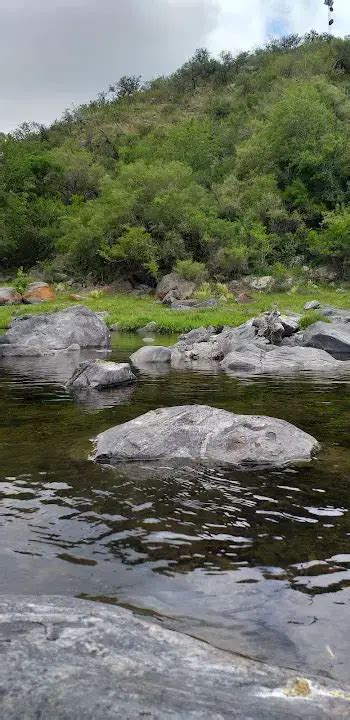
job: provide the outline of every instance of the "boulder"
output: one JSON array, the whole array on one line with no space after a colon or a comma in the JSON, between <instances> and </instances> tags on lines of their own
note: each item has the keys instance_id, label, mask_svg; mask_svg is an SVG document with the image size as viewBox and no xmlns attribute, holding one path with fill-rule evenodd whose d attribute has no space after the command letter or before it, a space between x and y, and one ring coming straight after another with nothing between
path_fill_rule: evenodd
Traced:
<instances>
[{"instance_id":1,"label":"boulder","mask_svg":"<svg viewBox=\"0 0 350 720\"><path fill-rule=\"evenodd\" d=\"M214 298L210 298L205 300L197 300L193 299L189 300L184 300L172 302L171 308L177 310L199 309L212 308L216 308L218 305L218 301Z\"/></svg>"},{"instance_id":2,"label":"boulder","mask_svg":"<svg viewBox=\"0 0 350 720\"><path fill-rule=\"evenodd\" d=\"M292 347L285 346L274 348L269 352L265 352L253 347L242 352L232 352L225 357L221 364L222 369L238 374L242 373L265 374L281 374L296 373L304 371L320 373L350 372L350 362L344 362L337 360L325 351L308 347Z\"/></svg>"},{"instance_id":3,"label":"boulder","mask_svg":"<svg viewBox=\"0 0 350 720\"><path fill-rule=\"evenodd\" d=\"M333 355L344 354L350 355L350 325L343 323L329 323L320 321L313 324L306 329L304 333L303 344L307 347L312 347L322 349Z\"/></svg>"},{"instance_id":4,"label":"boulder","mask_svg":"<svg viewBox=\"0 0 350 720\"><path fill-rule=\"evenodd\" d=\"M312 268L309 272L309 277L314 281L323 283L333 282L337 279L338 273L333 267L329 266L320 266L317 268Z\"/></svg>"},{"instance_id":5,"label":"boulder","mask_svg":"<svg viewBox=\"0 0 350 720\"><path fill-rule=\"evenodd\" d=\"M9 287L2 287L0 290L0 306L7 305L20 304L22 300L21 295L17 292L15 288Z\"/></svg>"},{"instance_id":6,"label":"boulder","mask_svg":"<svg viewBox=\"0 0 350 720\"><path fill-rule=\"evenodd\" d=\"M157 286L156 291L156 295L161 301L171 291L176 291L177 295L177 299L185 299L191 296L195 288L195 283L184 279L177 273L173 272L163 277Z\"/></svg>"},{"instance_id":7,"label":"boulder","mask_svg":"<svg viewBox=\"0 0 350 720\"><path fill-rule=\"evenodd\" d=\"M28 287L26 291L23 295L23 302L27 304L39 304L43 302L51 302L55 300L55 295L53 290L50 285L44 282L32 282Z\"/></svg>"},{"instance_id":8,"label":"boulder","mask_svg":"<svg viewBox=\"0 0 350 720\"><path fill-rule=\"evenodd\" d=\"M280 345L284 337L289 337L299 330L300 315L283 316L276 310L268 312L266 312L254 319L252 323L257 330L258 336L266 338L271 344Z\"/></svg>"},{"instance_id":9,"label":"boulder","mask_svg":"<svg viewBox=\"0 0 350 720\"><path fill-rule=\"evenodd\" d=\"M315 439L284 420L265 417L237 415L226 411L203 405L188 405L154 410L128 422L112 428L97 436L93 459L98 462L111 464L128 461L187 460L221 463L239 467L249 465L270 467L281 466L305 460L310 460L313 454L319 447Z\"/></svg>"},{"instance_id":10,"label":"boulder","mask_svg":"<svg viewBox=\"0 0 350 720\"><path fill-rule=\"evenodd\" d=\"M192 330L187 333L183 334L179 337L179 341L183 342L187 345L191 345L194 343L207 342L212 337L216 335L214 327L210 326L211 327L203 327L197 328Z\"/></svg>"},{"instance_id":11,"label":"boulder","mask_svg":"<svg viewBox=\"0 0 350 720\"><path fill-rule=\"evenodd\" d=\"M253 298L246 293L244 293L242 292L237 295L235 299L238 304L248 304L252 302L253 300Z\"/></svg>"},{"instance_id":12,"label":"boulder","mask_svg":"<svg viewBox=\"0 0 350 720\"><path fill-rule=\"evenodd\" d=\"M153 321L151 321L144 326L138 329L137 328L137 333L141 335L142 336L146 336L157 331L157 323Z\"/></svg>"},{"instance_id":13,"label":"boulder","mask_svg":"<svg viewBox=\"0 0 350 720\"><path fill-rule=\"evenodd\" d=\"M127 280L120 279L116 279L105 288L105 291L110 294L127 294L133 292L133 287L131 283Z\"/></svg>"},{"instance_id":14,"label":"boulder","mask_svg":"<svg viewBox=\"0 0 350 720\"><path fill-rule=\"evenodd\" d=\"M302 678L292 671L275 667L214 648L208 644L153 623L120 607L65 597L2 596L0 600L0 636L5 660L0 665L0 716L5 720L32 720L42 718L54 720L134 720L143 718L149 720L272 720L327 720L346 717L349 709L348 690L340 684L325 678Z\"/></svg>"},{"instance_id":15,"label":"boulder","mask_svg":"<svg viewBox=\"0 0 350 720\"><path fill-rule=\"evenodd\" d=\"M80 363L67 383L68 388L83 390L99 390L106 389L122 385L126 385L136 381L136 377L132 372L128 363L116 363L98 359L96 360L84 361Z\"/></svg>"},{"instance_id":16,"label":"boulder","mask_svg":"<svg viewBox=\"0 0 350 720\"><path fill-rule=\"evenodd\" d=\"M4 341L13 346L38 347L44 350L57 350L67 348L73 344L77 344L82 348L95 348L106 349L109 345L109 334L107 326L101 318L95 313L83 306L74 306L58 312L39 314L16 318L12 323L10 328L4 336Z\"/></svg>"},{"instance_id":17,"label":"boulder","mask_svg":"<svg viewBox=\"0 0 350 720\"><path fill-rule=\"evenodd\" d=\"M130 360L136 367L144 365L150 363L170 363L171 357L171 350L169 347L159 346L149 346L147 347L143 347L138 350L130 356Z\"/></svg>"},{"instance_id":18,"label":"boulder","mask_svg":"<svg viewBox=\"0 0 350 720\"><path fill-rule=\"evenodd\" d=\"M253 290L268 292L274 288L275 283L275 279L271 276L247 276L243 278L243 283Z\"/></svg>"},{"instance_id":19,"label":"boulder","mask_svg":"<svg viewBox=\"0 0 350 720\"><path fill-rule=\"evenodd\" d=\"M314 310L320 308L320 302L316 300L314 300L306 303L305 302L304 309L306 311Z\"/></svg>"}]
</instances>

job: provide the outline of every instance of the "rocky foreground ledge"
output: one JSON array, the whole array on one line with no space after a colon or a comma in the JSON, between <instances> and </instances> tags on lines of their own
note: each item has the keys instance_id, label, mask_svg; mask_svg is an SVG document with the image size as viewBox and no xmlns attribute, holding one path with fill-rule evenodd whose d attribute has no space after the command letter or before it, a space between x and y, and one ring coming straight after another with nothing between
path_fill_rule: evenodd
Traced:
<instances>
[{"instance_id":1,"label":"rocky foreground ledge","mask_svg":"<svg viewBox=\"0 0 350 720\"><path fill-rule=\"evenodd\" d=\"M138 618L127 610L68 598L0 596L0 717L9 720L73 720L134 720L144 718L148 720L281 720L323 720L349 717L350 694L347 689L324 679L301 678L292 672L252 661L233 654L217 650L201 642Z\"/></svg>"}]
</instances>

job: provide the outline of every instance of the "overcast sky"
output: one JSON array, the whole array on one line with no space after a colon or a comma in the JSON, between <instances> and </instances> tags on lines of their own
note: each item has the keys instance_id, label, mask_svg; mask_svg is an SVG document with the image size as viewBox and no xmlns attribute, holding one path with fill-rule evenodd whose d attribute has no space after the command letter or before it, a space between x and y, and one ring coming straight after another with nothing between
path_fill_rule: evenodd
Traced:
<instances>
[{"instance_id":1,"label":"overcast sky","mask_svg":"<svg viewBox=\"0 0 350 720\"><path fill-rule=\"evenodd\" d=\"M206 46L215 54L223 50L239 51L261 44L269 37L296 31L302 33L312 28L322 31L327 30L327 10L321 0L0 0L0 131L11 130L24 121L50 122L61 115L65 108L91 99L123 74L141 74L144 79L171 72L188 58L196 48ZM350 34L350 0L335 0L335 33L339 35Z\"/></svg>"}]
</instances>

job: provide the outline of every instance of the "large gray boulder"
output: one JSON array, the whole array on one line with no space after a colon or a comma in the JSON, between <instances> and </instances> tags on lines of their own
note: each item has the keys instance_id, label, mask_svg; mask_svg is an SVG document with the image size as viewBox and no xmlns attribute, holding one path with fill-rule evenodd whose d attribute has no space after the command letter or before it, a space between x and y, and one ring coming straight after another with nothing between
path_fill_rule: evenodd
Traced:
<instances>
[{"instance_id":1,"label":"large gray boulder","mask_svg":"<svg viewBox=\"0 0 350 720\"><path fill-rule=\"evenodd\" d=\"M202 405L188 405L151 411L133 420L110 429L97 436L93 459L98 462L114 464L123 461L148 461L182 459L223 463L238 466L250 465L261 466L280 466L303 460L309 460L318 448L318 443L314 438L283 420L265 417L237 415L226 411Z\"/></svg>"},{"instance_id":2,"label":"large gray boulder","mask_svg":"<svg viewBox=\"0 0 350 720\"><path fill-rule=\"evenodd\" d=\"M147 346L141 348L134 353L130 356L130 360L135 367L142 366L149 363L170 363L171 355L171 348L163 346Z\"/></svg>"},{"instance_id":3,"label":"large gray boulder","mask_svg":"<svg viewBox=\"0 0 350 720\"><path fill-rule=\"evenodd\" d=\"M274 720L326 720L348 717L349 695L346 688L324 678L300 678L294 673L213 648L207 644L136 617L128 610L107 605L68 598L47 596L37 597L0 596L0 688L0 716L5 720L118 720L134 720L144 718L148 720Z\"/></svg>"},{"instance_id":4,"label":"large gray boulder","mask_svg":"<svg viewBox=\"0 0 350 720\"><path fill-rule=\"evenodd\" d=\"M257 336L256 328L253 327L252 321L249 321L235 328L229 327L225 327L219 333L212 327L193 330L188 333L181 336L179 342L173 347L171 357L171 365L176 369L189 368L206 370L204 369L212 370L229 353L234 350L241 351L252 345L263 350L268 350L270 347L267 339Z\"/></svg>"},{"instance_id":5,"label":"large gray boulder","mask_svg":"<svg viewBox=\"0 0 350 720\"><path fill-rule=\"evenodd\" d=\"M327 306L320 309L320 315L327 318L332 322L339 323L350 323L350 309L342 309L336 308L329 306Z\"/></svg>"},{"instance_id":6,"label":"large gray boulder","mask_svg":"<svg viewBox=\"0 0 350 720\"><path fill-rule=\"evenodd\" d=\"M68 382L66 387L78 390L101 390L132 383L136 381L136 377L132 372L129 363L117 363L96 359L81 362L75 370L72 376Z\"/></svg>"},{"instance_id":7,"label":"large gray boulder","mask_svg":"<svg viewBox=\"0 0 350 720\"><path fill-rule=\"evenodd\" d=\"M252 346L248 351L242 352L233 352L228 354L221 363L222 369L235 373L274 374L281 374L296 373L306 371L319 373L350 372L350 362L345 362L337 360L328 353L322 350L308 347L292 347L284 346L276 348L269 352L260 351Z\"/></svg>"},{"instance_id":8,"label":"large gray boulder","mask_svg":"<svg viewBox=\"0 0 350 720\"><path fill-rule=\"evenodd\" d=\"M59 350L67 348L72 345L78 345L82 348L95 348L106 349L109 345L109 331L104 321L95 313L83 306L77 305L58 312L39 314L16 318L2 340L14 348L32 347L44 350Z\"/></svg>"},{"instance_id":9,"label":"large gray boulder","mask_svg":"<svg viewBox=\"0 0 350 720\"><path fill-rule=\"evenodd\" d=\"M319 321L308 327L304 332L303 343L306 347L312 347L321 349L333 355L346 354L350 355L350 324L342 323L330 323Z\"/></svg>"},{"instance_id":10,"label":"large gray boulder","mask_svg":"<svg viewBox=\"0 0 350 720\"><path fill-rule=\"evenodd\" d=\"M171 291L175 291L177 300L190 298L195 288L195 283L184 279L180 275L175 272L163 276L156 289L156 295L162 301Z\"/></svg>"},{"instance_id":11,"label":"large gray boulder","mask_svg":"<svg viewBox=\"0 0 350 720\"><path fill-rule=\"evenodd\" d=\"M0 305L7 305L20 304L22 300L21 295L17 292L15 288L9 287L2 287L0 290Z\"/></svg>"}]
</instances>

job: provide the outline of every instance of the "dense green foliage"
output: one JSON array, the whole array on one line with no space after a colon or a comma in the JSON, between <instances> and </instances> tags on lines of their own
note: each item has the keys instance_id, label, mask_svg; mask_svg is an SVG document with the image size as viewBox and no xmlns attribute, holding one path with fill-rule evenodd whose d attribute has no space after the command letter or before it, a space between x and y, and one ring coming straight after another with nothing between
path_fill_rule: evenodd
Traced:
<instances>
[{"instance_id":1,"label":"dense green foliage","mask_svg":"<svg viewBox=\"0 0 350 720\"><path fill-rule=\"evenodd\" d=\"M0 259L4 268L40 266L55 280L68 274L102 281L118 276L154 283L159 275L177 266L185 275L204 281L210 276L219 282L246 272L265 273L273 267L334 264L345 278L350 268L350 100L350 41L311 33L301 40L295 35L269 44L266 48L234 57L224 52L218 61L199 49L190 61L168 78L158 78L142 86L138 77L123 77L91 103L74 110L48 128L24 125L12 135L0 137Z\"/></svg>"}]
</instances>

